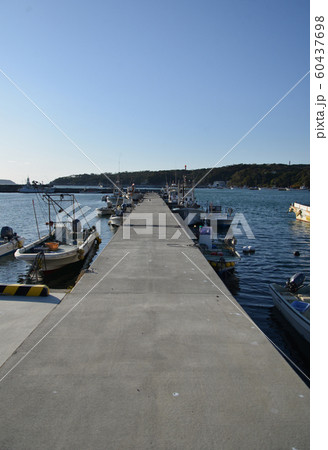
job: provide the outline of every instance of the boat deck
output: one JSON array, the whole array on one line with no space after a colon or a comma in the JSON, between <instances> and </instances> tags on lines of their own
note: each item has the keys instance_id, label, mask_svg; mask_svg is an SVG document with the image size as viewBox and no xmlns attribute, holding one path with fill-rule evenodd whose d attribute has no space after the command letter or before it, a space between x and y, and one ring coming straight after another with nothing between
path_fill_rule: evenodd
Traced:
<instances>
[{"instance_id":1,"label":"boat deck","mask_svg":"<svg viewBox=\"0 0 328 450\"><path fill-rule=\"evenodd\" d=\"M40 246L31 248L27 253L34 253L36 254L42 251L43 252L47 254L55 254L67 252L76 249L76 245L60 244L56 250L51 250L45 246Z\"/></svg>"}]
</instances>

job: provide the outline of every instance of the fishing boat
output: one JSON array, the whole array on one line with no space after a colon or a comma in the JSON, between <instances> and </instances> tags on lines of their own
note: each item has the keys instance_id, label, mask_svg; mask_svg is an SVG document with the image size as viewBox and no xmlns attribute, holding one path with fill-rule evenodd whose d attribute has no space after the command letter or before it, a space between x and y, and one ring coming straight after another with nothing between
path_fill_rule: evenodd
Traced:
<instances>
[{"instance_id":1,"label":"fishing boat","mask_svg":"<svg viewBox=\"0 0 328 450\"><path fill-rule=\"evenodd\" d=\"M240 260L240 254L235 250L236 238L219 238L213 239L212 234L212 227L208 226L202 226L199 230L198 246L207 260L216 271L220 274L222 274L228 271L233 271L236 265Z\"/></svg>"},{"instance_id":2,"label":"fishing boat","mask_svg":"<svg viewBox=\"0 0 328 450\"><path fill-rule=\"evenodd\" d=\"M132 207L133 202L137 202L142 199L142 195L140 191L136 190L135 185L133 182L131 186L127 188L126 193L126 198L125 202L122 203L127 203L127 201L128 199L131 204Z\"/></svg>"},{"instance_id":3,"label":"fishing boat","mask_svg":"<svg viewBox=\"0 0 328 450\"><path fill-rule=\"evenodd\" d=\"M114 209L113 205L108 196L104 196L103 201L106 201L106 206L98 208L96 208L97 215L100 217L109 216L113 214L114 213Z\"/></svg>"},{"instance_id":4,"label":"fishing boat","mask_svg":"<svg viewBox=\"0 0 328 450\"><path fill-rule=\"evenodd\" d=\"M50 195L46 194L42 198L47 202L49 215L49 220L47 223L49 230L48 234L41 237L33 243L16 250L15 254L15 258L36 267L46 275L65 266L79 262L84 260L96 242L100 242L99 234L94 226L90 227L87 223L85 217L83 220L87 226L82 229L82 221L77 218L83 216L83 213L73 194ZM55 210L56 214L56 221L51 221L50 214L50 210ZM65 210L63 206L63 202L69 202L70 206Z\"/></svg>"},{"instance_id":5,"label":"fishing boat","mask_svg":"<svg viewBox=\"0 0 328 450\"><path fill-rule=\"evenodd\" d=\"M173 183L169 186L167 185L165 189L166 193L165 197L165 201L169 208L172 209L178 206L179 202L179 187L177 184Z\"/></svg>"},{"instance_id":6,"label":"fishing boat","mask_svg":"<svg viewBox=\"0 0 328 450\"><path fill-rule=\"evenodd\" d=\"M291 325L306 341L310 341L310 285L304 285L305 276L301 273L297 273L290 278L284 286L275 283L269 284L270 291L273 299L273 303Z\"/></svg>"},{"instance_id":7,"label":"fishing boat","mask_svg":"<svg viewBox=\"0 0 328 450\"><path fill-rule=\"evenodd\" d=\"M108 224L118 228L123 222L125 212L130 212L133 207L134 184L129 188L127 188L127 192L121 191L121 196L117 198L116 205L110 218Z\"/></svg>"},{"instance_id":8,"label":"fishing boat","mask_svg":"<svg viewBox=\"0 0 328 450\"><path fill-rule=\"evenodd\" d=\"M118 227L123 224L124 213L122 208L117 208L113 214L110 218L108 222L108 224L114 226L114 227Z\"/></svg>"},{"instance_id":9,"label":"fishing boat","mask_svg":"<svg viewBox=\"0 0 328 450\"><path fill-rule=\"evenodd\" d=\"M310 206L303 205L298 203L294 203L290 205L288 213L289 212L294 212L296 217L296 220L304 221L309 223L310 221Z\"/></svg>"},{"instance_id":10,"label":"fishing boat","mask_svg":"<svg viewBox=\"0 0 328 450\"><path fill-rule=\"evenodd\" d=\"M194 193L194 188L187 188L184 181L182 188L179 191L178 203L177 207L172 208L172 213L178 213L185 221L188 217L188 226L196 225L201 223L201 213L205 212L197 202Z\"/></svg>"},{"instance_id":11,"label":"fishing boat","mask_svg":"<svg viewBox=\"0 0 328 450\"><path fill-rule=\"evenodd\" d=\"M112 193L106 196L111 202L117 204L121 204L123 200L123 190L120 188L115 188Z\"/></svg>"},{"instance_id":12,"label":"fishing boat","mask_svg":"<svg viewBox=\"0 0 328 450\"><path fill-rule=\"evenodd\" d=\"M17 233L14 233L12 228L7 226L3 226L1 230L0 239L0 257L8 255L15 252L17 249L23 246L25 240L24 238L17 235Z\"/></svg>"},{"instance_id":13,"label":"fishing boat","mask_svg":"<svg viewBox=\"0 0 328 450\"><path fill-rule=\"evenodd\" d=\"M232 224L234 216L232 208L225 208L220 205L214 205L210 203L206 205L205 212L201 213L200 217L205 225L213 225L214 220L217 227L228 227Z\"/></svg>"}]
</instances>

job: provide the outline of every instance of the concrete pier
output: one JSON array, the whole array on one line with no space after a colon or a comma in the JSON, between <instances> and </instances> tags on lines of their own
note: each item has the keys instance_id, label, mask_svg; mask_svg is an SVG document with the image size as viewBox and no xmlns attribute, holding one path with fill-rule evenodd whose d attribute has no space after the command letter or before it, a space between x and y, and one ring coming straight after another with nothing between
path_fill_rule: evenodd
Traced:
<instances>
[{"instance_id":1,"label":"concrete pier","mask_svg":"<svg viewBox=\"0 0 328 450\"><path fill-rule=\"evenodd\" d=\"M0 404L1 414L0 449L145 449L232 449L291 449L304 450L309 448L309 389L295 373L241 308L160 198L150 193L134 211L76 286L33 332L0 369ZM139 214L148 214L148 235Z\"/></svg>"}]
</instances>

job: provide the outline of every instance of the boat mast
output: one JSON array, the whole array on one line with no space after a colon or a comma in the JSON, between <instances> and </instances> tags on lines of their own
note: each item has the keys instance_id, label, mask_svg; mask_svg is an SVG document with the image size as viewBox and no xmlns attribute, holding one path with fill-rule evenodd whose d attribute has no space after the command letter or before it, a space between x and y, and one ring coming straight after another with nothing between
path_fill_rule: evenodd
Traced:
<instances>
[{"instance_id":1,"label":"boat mast","mask_svg":"<svg viewBox=\"0 0 328 450\"><path fill-rule=\"evenodd\" d=\"M48 214L49 220L48 218L49 231L49 235L50 235L52 230L51 229L51 223L52 225L51 218L50 205L50 201L48 197Z\"/></svg>"}]
</instances>

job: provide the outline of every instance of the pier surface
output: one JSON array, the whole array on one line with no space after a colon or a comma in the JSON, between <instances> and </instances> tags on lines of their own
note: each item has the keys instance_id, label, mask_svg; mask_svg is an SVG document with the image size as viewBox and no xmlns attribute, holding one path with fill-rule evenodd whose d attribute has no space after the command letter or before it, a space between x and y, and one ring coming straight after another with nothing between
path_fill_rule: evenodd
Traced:
<instances>
[{"instance_id":1,"label":"pier surface","mask_svg":"<svg viewBox=\"0 0 328 450\"><path fill-rule=\"evenodd\" d=\"M72 291L57 305L0 369L0 449L170 449L232 449L309 449L309 390L238 304L160 198L149 193L137 207ZM148 230L139 215L148 214Z\"/></svg>"}]
</instances>

